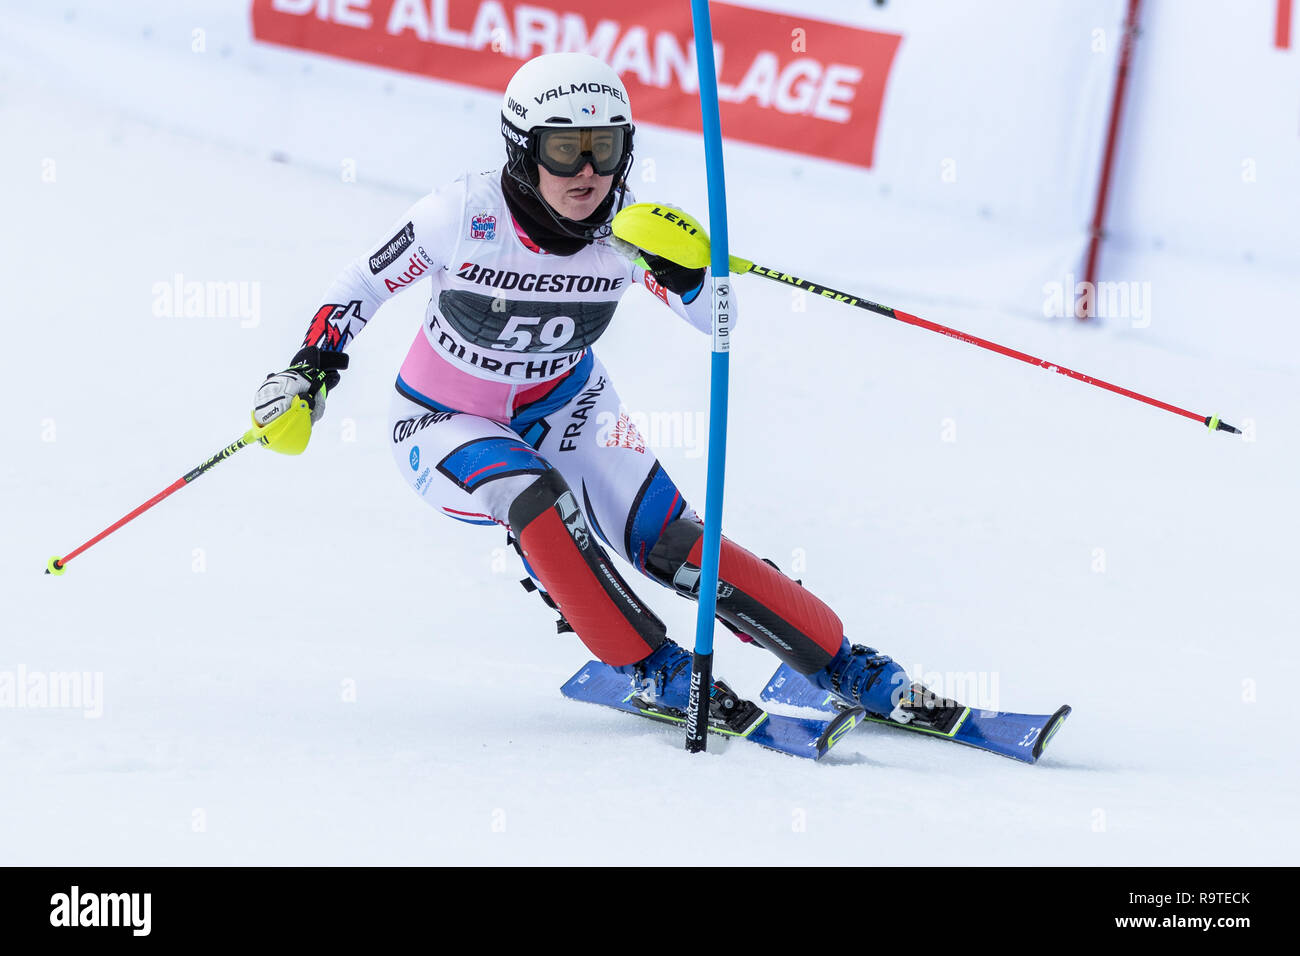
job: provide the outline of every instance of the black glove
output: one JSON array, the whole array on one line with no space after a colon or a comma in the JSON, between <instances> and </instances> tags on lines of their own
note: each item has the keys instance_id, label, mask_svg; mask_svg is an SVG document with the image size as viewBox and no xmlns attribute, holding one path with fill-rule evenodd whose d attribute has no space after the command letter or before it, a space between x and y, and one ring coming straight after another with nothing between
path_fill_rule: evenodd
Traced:
<instances>
[{"instance_id":1,"label":"black glove","mask_svg":"<svg viewBox=\"0 0 1300 956\"><path fill-rule=\"evenodd\" d=\"M683 297L699 289L704 281L705 268L689 269L667 259L643 251L642 256L657 282L672 292Z\"/></svg>"}]
</instances>

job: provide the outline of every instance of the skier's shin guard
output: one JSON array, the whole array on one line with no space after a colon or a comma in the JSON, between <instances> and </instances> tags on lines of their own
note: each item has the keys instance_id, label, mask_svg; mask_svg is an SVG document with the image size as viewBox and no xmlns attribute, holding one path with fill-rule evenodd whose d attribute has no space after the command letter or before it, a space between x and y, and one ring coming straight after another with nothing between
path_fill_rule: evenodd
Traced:
<instances>
[{"instance_id":1,"label":"skier's shin guard","mask_svg":"<svg viewBox=\"0 0 1300 956\"><path fill-rule=\"evenodd\" d=\"M808 675L821 670L833 659L843 643L843 625L833 610L809 591L745 549L723 537L721 548L716 616L733 629L738 630L800 672ZM696 522L682 518L667 526L646 560L646 569L654 578L693 599L698 599L703 530Z\"/></svg>"},{"instance_id":2,"label":"skier's shin guard","mask_svg":"<svg viewBox=\"0 0 1300 956\"><path fill-rule=\"evenodd\" d=\"M645 658L666 640L666 627L654 613L639 603L591 531L572 492L557 470L549 470L519 494L509 509L509 521L526 562L583 643L602 661L613 666L632 664Z\"/></svg>"}]
</instances>

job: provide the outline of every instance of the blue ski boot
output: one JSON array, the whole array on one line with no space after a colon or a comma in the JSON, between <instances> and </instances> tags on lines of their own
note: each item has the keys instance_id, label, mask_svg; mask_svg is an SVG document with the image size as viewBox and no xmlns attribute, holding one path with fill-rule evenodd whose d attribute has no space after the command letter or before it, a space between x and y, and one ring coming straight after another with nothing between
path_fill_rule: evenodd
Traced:
<instances>
[{"instance_id":1,"label":"blue ski boot","mask_svg":"<svg viewBox=\"0 0 1300 956\"><path fill-rule=\"evenodd\" d=\"M632 678L636 693L641 699L658 707L684 713L688 710L693 654L668 639L662 645L640 662L613 668ZM734 730L747 726L763 714L761 708L736 694L725 682L715 676L709 692L708 715L711 722L720 723Z\"/></svg>"},{"instance_id":2,"label":"blue ski boot","mask_svg":"<svg viewBox=\"0 0 1300 956\"><path fill-rule=\"evenodd\" d=\"M824 670L807 677L812 683L831 692L850 705L860 705L872 715L946 735L951 733L965 718L970 709L956 701L943 698L921 684L912 682L901 667L889 657L862 645L849 645L846 638L837 655Z\"/></svg>"},{"instance_id":3,"label":"blue ski boot","mask_svg":"<svg viewBox=\"0 0 1300 956\"><path fill-rule=\"evenodd\" d=\"M907 691L911 683L903 668L887 656L863 645L851 645L846 638L832 661L821 671L807 676L809 681L832 693L850 705L861 706L871 714L905 723L910 721L912 715L899 704L908 697Z\"/></svg>"},{"instance_id":4,"label":"blue ski boot","mask_svg":"<svg viewBox=\"0 0 1300 956\"><path fill-rule=\"evenodd\" d=\"M649 701L665 707L683 711L687 710L692 663L692 654L671 640L667 640L644 660L634 664L619 666L614 669L631 677L640 696Z\"/></svg>"}]
</instances>

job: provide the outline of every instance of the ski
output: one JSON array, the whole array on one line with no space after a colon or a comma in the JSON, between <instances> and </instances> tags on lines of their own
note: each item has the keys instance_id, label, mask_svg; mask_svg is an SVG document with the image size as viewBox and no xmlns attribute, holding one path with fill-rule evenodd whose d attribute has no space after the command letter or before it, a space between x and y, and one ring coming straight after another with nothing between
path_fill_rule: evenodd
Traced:
<instances>
[{"instance_id":1,"label":"ski","mask_svg":"<svg viewBox=\"0 0 1300 956\"><path fill-rule=\"evenodd\" d=\"M722 681L715 681L711 689L708 723L709 732L723 737L744 740L783 754L816 760L822 757L865 717L865 711L859 708L836 709L826 717L792 717L770 713L752 702L739 697ZM589 661L561 687L562 694L571 699L605 706L667 724L685 725L686 711L662 706L637 695L630 677L598 661Z\"/></svg>"},{"instance_id":2,"label":"ski","mask_svg":"<svg viewBox=\"0 0 1300 956\"><path fill-rule=\"evenodd\" d=\"M1007 712L986 711L964 707L943 731L927 726L916 726L865 713L856 723L869 722L943 738L1028 763L1035 763L1072 710L1067 704L1048 716ZM809 682L803 675L783 664L777 670L761 694L762 701L815 709L831 715L848 706L833 695Z\"/></svg>"}]
</instances>

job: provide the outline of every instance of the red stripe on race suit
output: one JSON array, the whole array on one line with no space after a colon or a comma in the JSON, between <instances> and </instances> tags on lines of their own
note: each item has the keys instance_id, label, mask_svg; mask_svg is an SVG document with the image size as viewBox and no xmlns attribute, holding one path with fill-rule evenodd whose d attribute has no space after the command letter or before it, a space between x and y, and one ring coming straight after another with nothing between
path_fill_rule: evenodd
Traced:
<instances>
[{"instance_id":1,"label":"red stripe on race suit","mask_svg":"<svg viewBox=\"0 0 1300 956\"><path fill-rule=\"evenodd\" d=\"M507 462L501 461L484 467L479 469L467 476L464 480L466 484L470 483L476 477L486 471L503 466Z\"/></svg>"},{"instance_id":2,"label":"red stripe on race suit","mask_svg":"<svg viewBox=\"0 0 1300 956\"><path fill-rule=\"evenodd\" d=\"M511 416L518 414L521 409L545 398L554 390L564 384L568 377L567 373L557 378L519 389L515 394L511 402Z\"/></svg>"},{"instance_id":3,"label":"red stripe on race suit","mask_svg":"<svg viewBox=\"0 0 1300 956\"><path fill-rule=\"evenodd\" d=\"M475 513L465 512L443 506L442 510L447 513L461 516L484 519L493 521L502 522L490 515L481 513Z\"/></svg>"}]
</instances>

